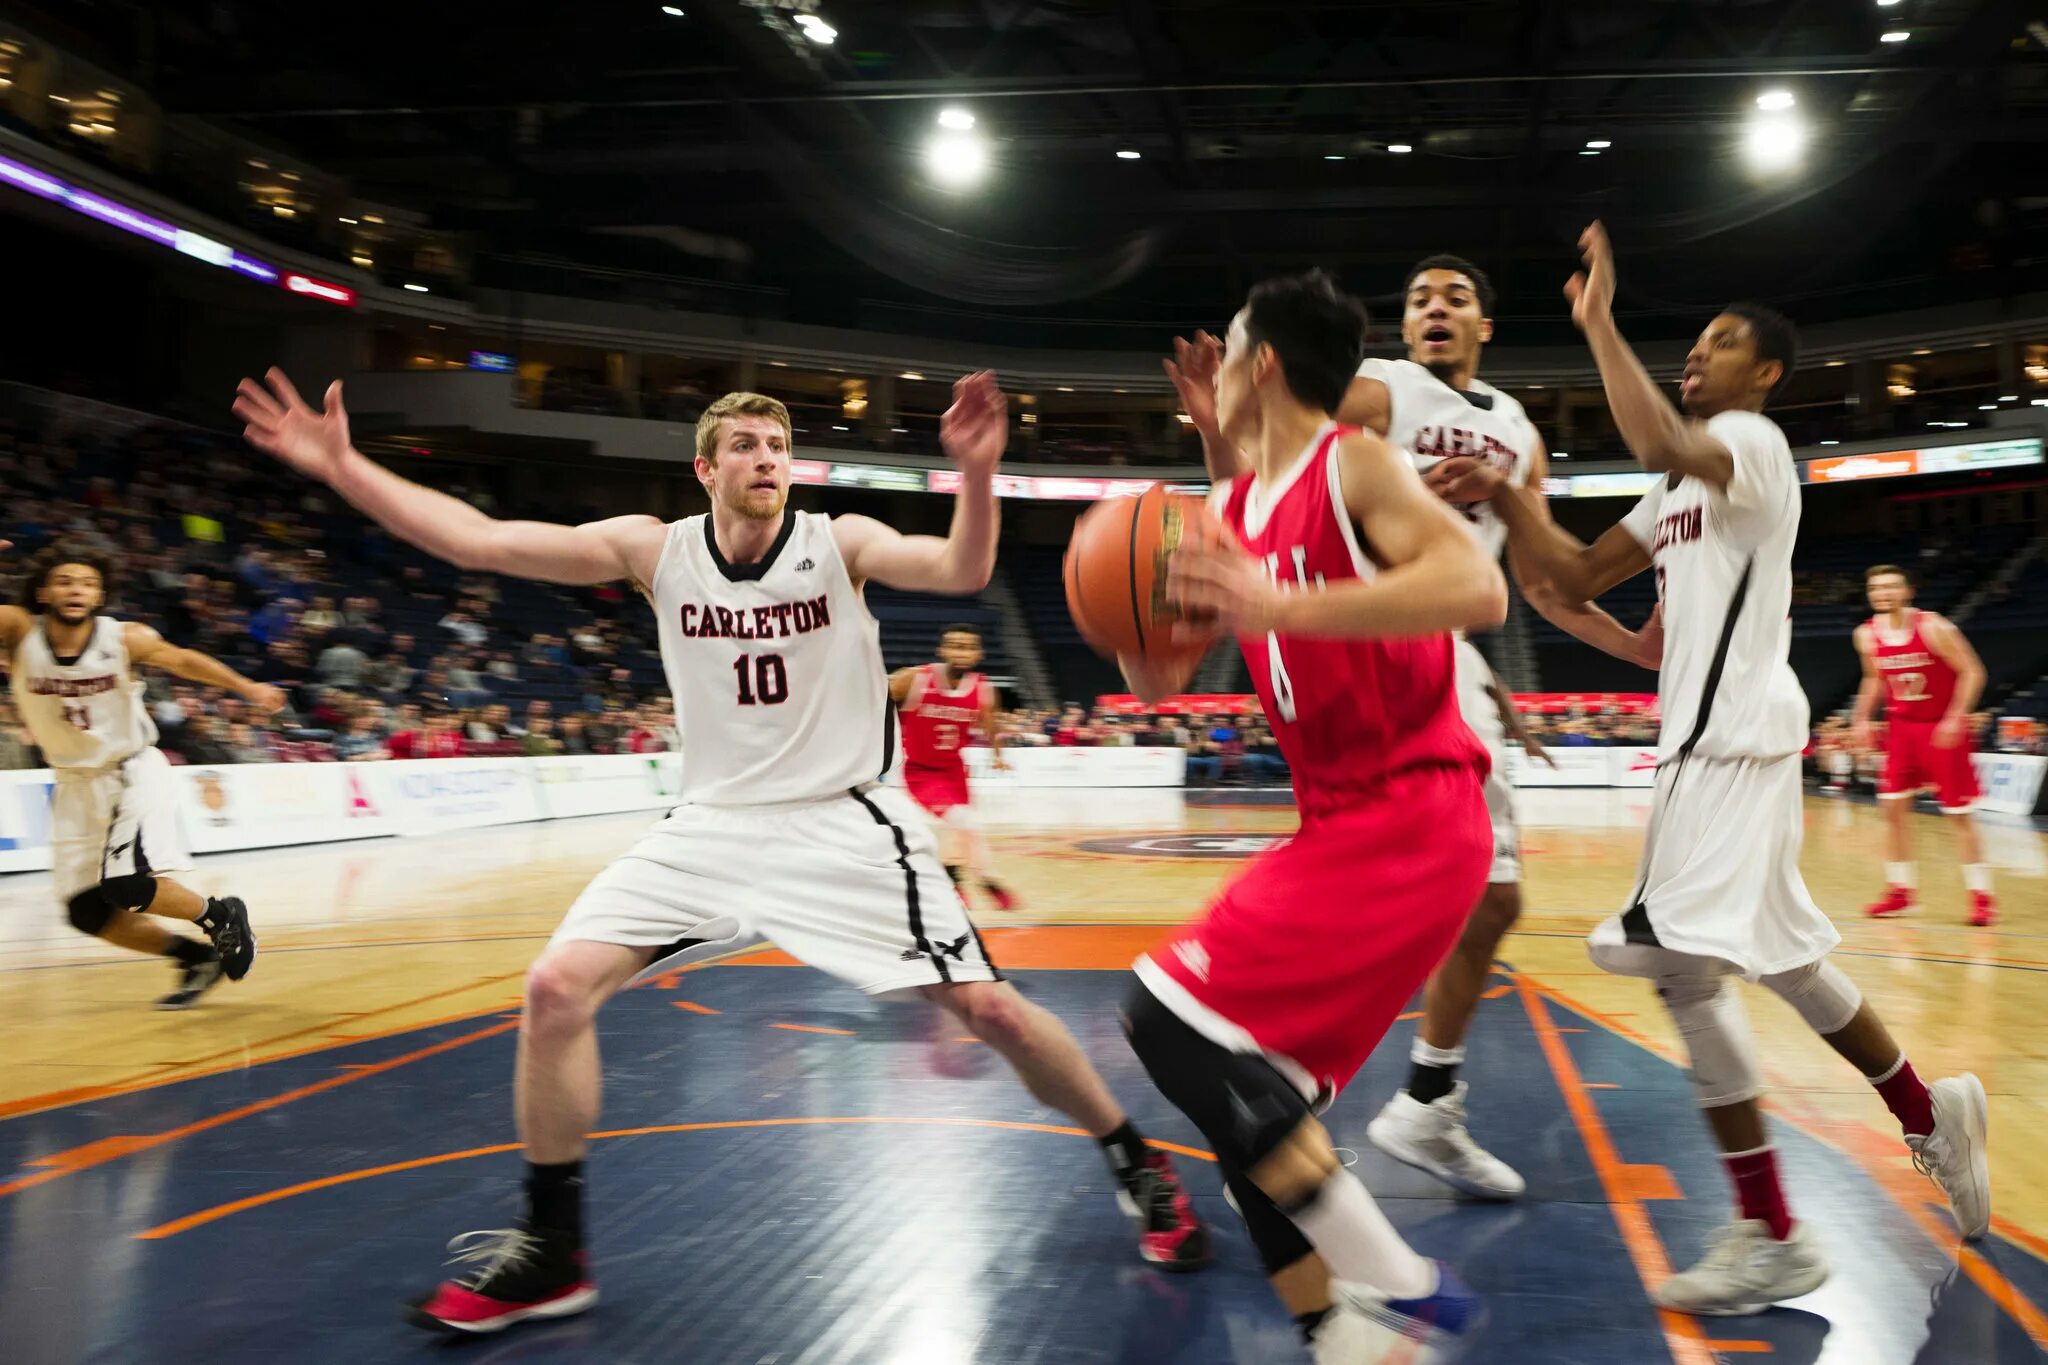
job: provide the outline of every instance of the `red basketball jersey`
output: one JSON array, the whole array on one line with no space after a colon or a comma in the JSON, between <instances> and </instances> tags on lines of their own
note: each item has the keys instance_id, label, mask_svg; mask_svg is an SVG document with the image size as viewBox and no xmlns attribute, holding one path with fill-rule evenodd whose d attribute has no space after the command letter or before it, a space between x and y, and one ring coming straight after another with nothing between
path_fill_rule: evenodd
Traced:
<instances>
[{"instance_id":1,"label":"red basketball jersey","mask_svg":"<svg viewBox=\"0 0 2048 1365\"><path fill-rule=\"evenodd\" d=\"M943 665L929 664L919 668L899 713L906 766L965 771L961 750L968 741L973 726L978 723L986 698L986 679L979 673L967 673L955 688L946 688Z\"/></svg>"},{"instance_id":2,"label":"red basketball jersey","mask_svg":"<svg viewBox=\"0 0 2048 1365\"><path fill-rule=\"evenodd\" d=\"M1923 614L1917 610L1907 611L1907 629L1902 637L1889 636L1880 617L1873 617L1868 623L1876 665L1885 683L1887 720L1934 724L1943 718L1952 701L1957 680L1956 670L1929 648L1921 633Z\"/></svg>"},{"instance_id":3,"label":"red basketball jersey","mask_svg":"<svg viewBox=\"0 0 2048 1365\"><path fill-rule=\"evenodd\" d=\"M1455 704L1453 641L1447 633L1404 639L1318 639L1270 633L1238 639L1271 727L1292 770L1297 800L1304 812L1339 808L1372 796L1393 774L1433 766L1469 767L1484 775L1490 761ZM1355 429L1331 425L1321 431L1295 465L1266 489L1241 476L1217 491L1218 515L1284 590L1300 590L1376 574L1342 501L1337 441Z\"/></svg>"}]
</instances>

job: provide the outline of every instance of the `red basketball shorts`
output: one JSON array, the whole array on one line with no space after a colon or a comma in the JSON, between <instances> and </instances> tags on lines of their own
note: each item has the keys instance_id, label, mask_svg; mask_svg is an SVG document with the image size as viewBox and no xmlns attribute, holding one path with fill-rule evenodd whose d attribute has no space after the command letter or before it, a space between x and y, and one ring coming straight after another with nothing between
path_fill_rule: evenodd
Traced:
<instances>
[{"instance_id":1,"label":"red basketball shorts","mask_svg":"<svg viewBox=\"0 0 2048 1365\"><path fill-rule=\"evenodd\" d=\"M905 786L915 801L934 816L943 818L953 807L969 805L970 801L969 783L964 765L952 768L931 768L905 766L904 771Z\"/></svg>"},{"instance_id":2,"label":"red basketball shorts","mask_svg":"<svg viewBox=\"0 0 2048 1365\"><path fill-rule=\"evenodd\" d=\"M1967 740L1945 749L1933 744L1934 722L1891 721L1888 727L1888 746L1879 786L1882 799L1904 799L1929 786L1935 789L1938 804L1944 812L1959 813L1970 809L1981 794Z\"/></svg>"},{"instance_id":3,"label":"red basketball shorts","mask_svg":"<svg viewBox=\"0 0 2048 1365\"><path fill-rule=\"evenodd\" d=\"M1478 769L1429 768L1396 775L1366 803L1307 816L1296 838L1256 858L1218 896L1204 916L1178 931L1137 964L1138 975L1160 1000L1203 1035L1234 1050L1263 1052L1308 1095L1345 1086L1457 940L1488 879L1495 845Z\"/></svg>"}]
</instances>

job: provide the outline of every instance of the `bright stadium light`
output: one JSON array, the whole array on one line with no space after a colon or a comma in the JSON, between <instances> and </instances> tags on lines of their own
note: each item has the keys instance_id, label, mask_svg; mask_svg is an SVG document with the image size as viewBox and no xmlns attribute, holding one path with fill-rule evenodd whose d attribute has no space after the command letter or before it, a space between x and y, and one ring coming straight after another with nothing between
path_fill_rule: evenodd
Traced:
<instances>
[{"instance_id":1,"label":"bright stadium light","mask_svg":"<svg viewBox=\"0 0 2048 1365\"><path fill-rule=\"evenodd\" d=\"M1760 172L1785 172L1798 164L1807 142L1807 128L1797 117L1786 112L1757 117L1750 123L1745 139L1745 151L1752 166Z\"/></svg>"},{"instance_id":2,"label":"bright stadium light","mask_svg":"<svg viewBox=\"0 0 2048 1365\"><path fill-rule=\"evenodd\" d=\"M936 118L940 127L961 132L971 129L975 126L975 116L967 110L956 107L948 107L941 110Z\"/></svg>"},{"instance_id":3,"label":"bright stadium light","mask_svg":"<svg viewBox=\"0 0 2048 1365\"><path fill-rule=\"evenodd\" d=\"M1117 150L1115 154L1118 159L1129 160L1137 160L1141 158L1141 152L1135 149L1126 148Z\"/></svg>"},{"instance_id":4,"label":"bright stadium light","mask_svg":"<svg viewBox=\"0 0 2048 1365\"><path fill-rule=\"evenodd\" d=\"M988 165L988 149L985 140L971 133L948 132L937 135L927 143L925 151L926 168L934 181L947 188L964 189L978 183L986 173Z\"/></svg>"},{"instance_id":5,"label":"bright stadium light","mask_svg":"<svg viewBox=\"0 0 2048 1365\"><path fill-rule=\"evenodd\" d=\"M834 42L838 32L820 16L808 13L798 13L795 17L795 22L809 39L822 45L828 45Z\"/></svg>"},{"instance_id":6,"label":"bright stadium light","mask_svg":"<svg viewBox=\"0 0 2048 1365\"><path fill-rule=\"evenodd\" d=\"M1392 154L1408 154L1413 152L1413 145L1405 143L1389 143L1385 149Z\"/></svg>"},{"instance_id":7,"label":"bright stadium light","mask_svg":"<svg viewBox=\"0 0 2048 1365\"><path fill-rule=\"evenodd\" d=\"M1796 102L1793 92L1783 89L1773 89L1760 94L1756 100L1757 107L1766 111L1781 111L1793 108Z\"/></svg>"},{"instance_id":8,"label":"bright stadium light","mask_svg":"<svg viewBox=\"0 0 2048 1365\"><path fill-rule=\"evenodd\" d=\"M1880 41L1887 44L1897 44L1907 42L1911 35L1909 31L1903 30L1891 30L1880 34Z\"/></svg>"}]
</instances>

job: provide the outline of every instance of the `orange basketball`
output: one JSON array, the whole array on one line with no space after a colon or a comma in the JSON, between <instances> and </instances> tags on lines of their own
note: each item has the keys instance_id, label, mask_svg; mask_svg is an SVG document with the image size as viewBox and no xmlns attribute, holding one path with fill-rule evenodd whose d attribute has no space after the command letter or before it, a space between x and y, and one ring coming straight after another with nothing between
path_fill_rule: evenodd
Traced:
<instances>
[{"instance_id":1,"label":"orange basketball","mask_svg":"<svg viewBox=\"0 0 2048 1365\"><path fill-rule=\"evenodd\" d=\"M1070 613L1084 639L1099 653L1111 658L1121 653L1159 659L1203 653L1207 646L1173 642L1172 628L1180 613L1165 598L1169 556L1183 544L1212 544L1227 534L1200 497L1170 492L1157 483L1139 496L1102 499L1076 522L1064 563L1064 580Z\"/></svg>"}]
</instances>

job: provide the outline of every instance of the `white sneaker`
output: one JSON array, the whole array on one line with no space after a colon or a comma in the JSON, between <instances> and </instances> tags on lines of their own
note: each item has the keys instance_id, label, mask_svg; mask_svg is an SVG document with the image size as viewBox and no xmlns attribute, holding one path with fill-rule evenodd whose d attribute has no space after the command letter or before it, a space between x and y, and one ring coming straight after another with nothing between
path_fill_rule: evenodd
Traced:
<instances>
[{"instance_id":1,"label":"white sneaker","mask_svg":"<svg viewBox=\"0 0 2048 1365\"><path fill-rule=\"evenodd\" d=\"M1966 1073L1936 1081L1929 1088L1935 1121L1934 1133L1923 1137L1906 1137L1916 1168L1936 1181L1947 1195L1963 1239L1972 1241L1985 1235L1992 1217L1987 1153L1988 1103L1984 1087L1976 1076Z\"/></svg>"},{"instance_id":2,"label":"white sneaker","mask_svg":"<svg viewBox=\"0 0 2048 1365\"><path fill-rule=\"evenodd\" d=\"M1404 1090L1396 1094L1368 1126L1367 1135L1374 1145L1391 1157L1425 1171L1468 1195L1489 1200L1514 1200L1523 1194L1527 1182L1512 1168L1480 1147L1468 1132L1465 1102L1468 1086L1460 1081L1449 1094L1425 1105Z\"/></svg>"},{"instance_id":3,"label":"white sneaker","mask_svg":"<svg viewBox=\"0 0 2048 1365\"><path fill-rule=\"evenodd\" d=\"M1333 1307L1314 1333L1311 1350L1315 1365L1447 1365L1463 1357L1488 1320L1482 1301L1450 1270L1438 1262L1439 1285L1434 1293L1421 1299L1393 1300L1368 1286L1332 1280Z\"/></svg>"},{"instance_id":4,"label":"white sneaker","mask_svg":"<svg viewBox=\"0 0 2048 1365\"><path fill-rule=\"evenodd\" d=\"M1695 1266L1666 1280L1651 1296L1660 1307L1695 1315L1732 1316L1758 1313L1773 1305L1814 1292L1828 1279L1828 1266L1806 1223L1795 1223L1790 1236L1782 1242L1773 1238L1762 1220L1740 1220L1717 1230L1707 1253Z\"/></svg>"}]
</instances>

